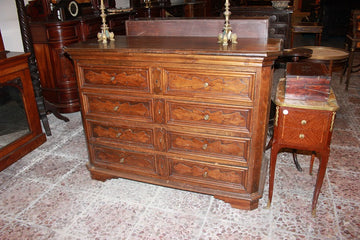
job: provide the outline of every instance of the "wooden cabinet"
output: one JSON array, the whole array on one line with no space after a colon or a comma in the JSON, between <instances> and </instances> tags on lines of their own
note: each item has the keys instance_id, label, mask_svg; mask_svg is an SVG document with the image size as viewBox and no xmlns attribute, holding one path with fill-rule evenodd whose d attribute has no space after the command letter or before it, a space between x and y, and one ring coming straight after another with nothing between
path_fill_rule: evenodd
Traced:
<instances>
[{"instance_id":1,"label":"wooden cabinet","mask_svg":"<svg viewBox=\"0 0 360 240\"><path fill-rule=\"evenodd\" d=\"M61 21L56 18L55 13L51 9L49 0L35 0L29 2L27 9L30 20L30 30L39 72L43 96L47 101L55 106L60 113L66 113L75 112L80 110L80 105L73 64L69 57L63 52L63 47L76 42L88 40L86 39L96 38L98 32L100 32L102 21L98 11L98 5L99 1L92 1L92 7L88 6L91 2L81 5L82 16ZM121 12L123 13L108 14L106 19L109 29L116 34L125 34L125 20L129 19L133 12ZM115 1L104 1L106 6L115 7Z\"/></svg>"},{"instance_id":2,"label":"wooden cabinet","mask_svg":"<svg viewBox=\"0 0 360 240\"><path fill-rule=\"evenodd\" d=\"M330 149L331 138L333 129L336 111L338 107L334 93L331 91L330 98L320 101L286 99L285 84L284 78L279 83L277 91L276 102L277 106L274 127L274 132L272 142L270 167L269 206L271 204L274 181L276 160L278 152L283 148L298 149L318 153L320 157L320 163L315 188L312 205L313 214L315 214L316 205L326 170ZM312 153L310 172L311 174L314 157Z\"/></svg>"},{"instance_id":3,"label":"wooden cabinet","mask_svg":"<svg viewBox=\"0 0 360 240\"><path fill-rule=\"evenodd\" d=\"M28 63L29 54L0 51L0 135L0 171L4 169L45 142L46 138L41 128L39 115L34 94ZM2 43L1 33L0 35L0 43Z\"/></svg>"},{"instance_id":4,"label":"wooden cabinet","mask_svg":"<svg viewBox=\"0 0 360 240\"><path fill-rule=\"evenodd\" d=\"M271 6L237 6L235 7L231 7L231 14L232 18L236 18L236 16L244 16L248 17L259 16L264 16L269 17L269 30L268 28L270 38L276 38L283 39L285 48L290 48L291 30L291 25L293 9L289 8L282 10L275 9Z\"/></svg>"},{"instance_id":5,"label":"wooden cabinet","mask_svg":"<svg viewBox=\"0 0 360 240\"><path fill-rule=\"evenodd\" d=\"M116 177L122 177L192 191L211 194L230 203L235 207L246 209L255 209L261 197L267 168L267 162L264 155L272 80L272 64L280 53L280 40L252 39L239 39L238 45L232 45L231 50L221 46L211 37L134 37L117 36L116 41L105 46L97 44L93 41L69 46L66 50L74 60L77 74L84 126L88 143L89 157L88 167L93 178L103 180Z\"/></svg>"}]
</instances>

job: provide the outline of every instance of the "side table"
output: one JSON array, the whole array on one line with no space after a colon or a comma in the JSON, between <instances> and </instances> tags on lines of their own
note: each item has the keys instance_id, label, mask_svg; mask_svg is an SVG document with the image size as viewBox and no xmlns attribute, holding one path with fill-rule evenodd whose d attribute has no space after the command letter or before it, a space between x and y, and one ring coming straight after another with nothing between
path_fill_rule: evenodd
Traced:
<instances>
[{"instance_id":1,"label":"side table","mask_svg":"<svg viewBox=\"0 0 360 240\"><path fill-rule=\"evenodd\" d=\"M337 108L339 108L334 94L332 90L327 101L319 101L301 100L287 99L285 92L285 79L281 79L278 84L275 101L276 105L276 114L274 124L274 132L272 140L270 163L269 186L269 192L268 207L270 207L272 201L275 170L277 155L281 149L286 148L309 151L320 154L320 163L312 203L312 212L315 217L316 213L316 205L326 170L330 149L331 137ZM310 175L315 155L312 154L310 165Z\"/></svg>"},{"instance_id":2,"label":"side table","mask_svg":"<svg viewBox=\"0 0 360 240\"><path fill-rule=\"evenodd\" d=\"M316 63L322 63L326 65L328 67L330 76L332 76L333 71L337 71L341 70L342 71L340 79L340 83L345 73L346 68L349 55L350 54L346 51L342 49L322 46L304 46L300 48L304 48L312 50L312 56L308 58L302 59L301 61Z\"/></svg>"}]
</instances>

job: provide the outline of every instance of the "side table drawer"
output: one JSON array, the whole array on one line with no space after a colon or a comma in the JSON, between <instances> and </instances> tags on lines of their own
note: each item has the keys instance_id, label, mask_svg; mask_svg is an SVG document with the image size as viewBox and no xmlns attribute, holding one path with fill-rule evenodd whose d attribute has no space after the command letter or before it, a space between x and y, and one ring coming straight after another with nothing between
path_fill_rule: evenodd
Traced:
<instances>
[{"instance_id":1,"label":"side table drawer","mask_svg":"<svg viewBox=\"0 0 360 240\"><path fill-rule=\"evenodd\" d=\"M287 128L291 127L292 128L297 128L318 131L316 130L322 131L322 126L327 124L329 120L329 111L322 111L306 109L295 108L285 107L280 107L279 110L279 117L278 122L279 126L284 126Z\"/></svg>"},{"instance_id":2,"label":"side table drawer","mask_svg":"<svg viewBox=\"0 0 360 240\"><path fill-rule=\"evenodd\" d=\"M314 147L323 145L326 139L323 129L320 129L316 131L293 128L285 128L284 125L280 131L280 140L289 144L297 144L303 146L312 146Z\"/></svg>"},{"instance_id":3,"label":"side table drawer","mask_svg":"<svg viewBox=\"0 0 360 240\"><path fill-rule=\"evenodd\" d=\"M280 107L279 109L277 122L278 126L278 141L294 145L300 145L304 147L315 147L324 145L326 143L328 134L330 127L332 117L332 112L328 111L322 111L316 110L295 108L285 107Z\"/></svg>"}]
</instances>

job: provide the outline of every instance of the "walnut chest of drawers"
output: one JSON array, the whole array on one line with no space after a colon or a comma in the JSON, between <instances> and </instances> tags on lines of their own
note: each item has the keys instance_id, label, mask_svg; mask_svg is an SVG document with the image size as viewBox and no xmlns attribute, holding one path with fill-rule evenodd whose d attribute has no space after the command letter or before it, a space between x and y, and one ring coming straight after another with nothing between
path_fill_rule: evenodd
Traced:
<instances>
[{"instance_id":1,"label":"walnut chest of drawers","mask_svg":"<svg viewBox=\"0 0 360 240\"><path fill-rule=\"evenodd\" d=\"M238 44L227 48L217 44L216 38L196 37L133 37L117 36L116 41L104 45L95 41L75 44L65 48L75 62L84 128L86 133L89 153L88 168L94 178L99 180L120 177L192 191L209 194L230 203L234 207L246 209L255 209L261 196L267 169L267 162L264 157L272 79L272 64L280 52L280 40L272 39L240 39Z\"/></svg>"}]
</instances>

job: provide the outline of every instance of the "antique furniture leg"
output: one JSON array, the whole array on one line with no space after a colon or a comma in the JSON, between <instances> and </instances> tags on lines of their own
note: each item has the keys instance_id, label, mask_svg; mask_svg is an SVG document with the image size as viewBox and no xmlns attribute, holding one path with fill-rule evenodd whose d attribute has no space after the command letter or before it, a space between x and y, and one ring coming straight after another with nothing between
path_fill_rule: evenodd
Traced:
<instances>
[{"instance_id":1,"label":"antique furniture leg","mask_svg":"<svg viewBox=\"0 0 360 240\"><path fill-rule=\"evenodd\" d=\"M313 165L315 158L315 154L317 153L313 152L311 156L310 166L309 173L311 176L312 174Z\"/></svg>"},{"instance_id":2,"label":"antique furniture leg","mask_svg":"<svg viewBox=\"0 0 360 240\"><path fill-rule=\"evenodd\" d=\"M275 176L275 172L277 157L278 152L280 149L279 145L275 144L273 144L271 148L270 162L269 181L269 193L267 207L269 208L271 205L273 193L274 180Z\"/></svg>"},{"instance_id":3,"label":"antique furniture leg","mask_svg":"<svg viewBox=\"0 0 360 240\"><path fill-rule=\"evenodd\" d=\"M326 168L327 166L329 153L330 149L326 149L328 150L323 150L321 154L320 155L320 163L317 178L314 192L312 204L312 215L315 216L316 216L316 206L320 192L324 177L326 172Z\"/></svg>"}]
</instances>

